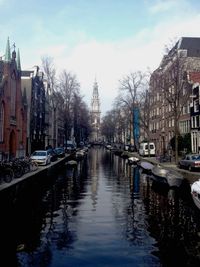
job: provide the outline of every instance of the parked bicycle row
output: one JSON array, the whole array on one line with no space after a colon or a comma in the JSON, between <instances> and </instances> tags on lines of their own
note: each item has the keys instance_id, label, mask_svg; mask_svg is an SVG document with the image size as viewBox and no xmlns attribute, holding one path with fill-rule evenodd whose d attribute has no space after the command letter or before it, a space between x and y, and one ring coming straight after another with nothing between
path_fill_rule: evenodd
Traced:
<instances>
[{"instance_id":1,"label":"parked bicycle row","mask_svg":"<svg viewBox=\"0 0 200 267\"><path fill-rule=\"evenodd\" d=\"M0 184L4 182L8 183L12 181L12 180L16 178L20 178L23 175L31 171L34 171L38 169L38 165L37 162L34 161L27 157L25 158L16 158L9 161L6 160L0 161Z\"/></svg>"}]
</instances>

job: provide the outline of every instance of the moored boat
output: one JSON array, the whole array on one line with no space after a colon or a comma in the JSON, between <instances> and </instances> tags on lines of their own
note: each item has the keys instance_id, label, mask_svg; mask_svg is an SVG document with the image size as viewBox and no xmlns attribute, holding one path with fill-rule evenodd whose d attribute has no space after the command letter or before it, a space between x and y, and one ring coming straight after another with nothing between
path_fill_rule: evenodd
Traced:
<instances>
[{"instance_id":1,"label":"moored boat","mask_svg":"<svg viewBox=\"0 0 200 267\"><path fill-rule=\"evenodd\" d=\"M84 150L82 149L76 152L76 157L75 155L76 159L76 160L80 160L84 158L84 156L88 153Z\"/></svg>"},{"instance_id":2,"label":"moored boat","mask_svg":"<svg viewBox=\"0 0 200 267\"><path fill-rule=\"evenodd\" d=\"M174 170L169 170L167 174L167 181L170 187L180 187L184 179L183 175L181 173L177 172Z\"/></svg>"},{"instance_id":3,"label":"moored boat","mask_svg":"<svg viewBox=\"0 0 200 267\"><path fill-rule=\"evenodd\" d=\"M153 167L151 171L152 171L153 176L152 177L153 180L159 183L163 184L168 185L168 182L166 177L168 172L168 170L158 165L157 165Z\"/></svg>"},{"instance_id":4,"label":"moored boat","mask_svg":"<svg viewBox=\"0 0 200 267\"><path fill-rule=\"evenodd\" d=\"M184 179L182 174L171 169L167 169L159 165L157 165L152 168L153 179L158 182L161 183L168 185L170 187L179 187L182 183L183 179Z\"/></svg>"},{"instance_id":5,"label":"moored boat","mask_svg":"<svg viewBox=\"0 0 200 267\"><path fill-rule=\"evenodd\" d=\"M148 173L151 173L152 169L154 166L155 165L151 163L146 161L140 161L137 163L143 170L144 171Z\"/></svg>"},{"instance_id":6,"label":"moored boat","mask_svg":"<svg viewBox=\"0 0 200 267\"><path fill-rule=\"evenodd\" d=\"M191 192L192 198L194 202L194 203L200 210L200 179L196 181L191 185Z\"/></svg>"},{"instance_id":7,"label":"moored boat","mask_svg":"<svg viewBox=\"0 0 200 267\"><path fill-rule=\"evenodd\" d=\"M132 156L134 157L129 157L128 159L128 163L131 164L136 164L141 160L137 157Z\"/></svg>"}]
</instances>

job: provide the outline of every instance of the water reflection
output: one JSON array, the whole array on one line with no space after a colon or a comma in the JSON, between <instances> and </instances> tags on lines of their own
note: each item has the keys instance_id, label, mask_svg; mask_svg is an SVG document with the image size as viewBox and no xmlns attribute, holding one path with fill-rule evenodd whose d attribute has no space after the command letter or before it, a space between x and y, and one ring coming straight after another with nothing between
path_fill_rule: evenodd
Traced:
<instances>
[{"instance_id":1,"label":"water reflection","mask_svg":"<svg viewBox=\"0 0 200 267\"><path fill-rule=\"evenodd\" d=\"M76 166L72 167L65 166L50 178L40 177L32 183L25 186L21 189L20 194L12 198L12 194L1 197L1 208L0 235L1 254L0 263L4 267L2 261L6 260L8 266L28 266L32 267L45 266L53 267L72 266L161 266L199 266L200 248L200 212L192 202L189 183L185 181L181 187L177 189L166 188L158 184L136 166L127 164L126 160L114 155L109 151L102 148L91 149L87 157ZM10 257L5 257L7 252Z\"/></svg>"}]
</instances>

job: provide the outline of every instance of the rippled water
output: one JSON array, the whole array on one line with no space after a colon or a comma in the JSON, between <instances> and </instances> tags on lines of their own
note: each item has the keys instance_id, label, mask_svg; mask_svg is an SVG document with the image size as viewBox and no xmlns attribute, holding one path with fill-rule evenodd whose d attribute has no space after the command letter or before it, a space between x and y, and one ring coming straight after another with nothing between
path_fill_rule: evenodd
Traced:
<instances>
[{"instance_id":1,"label":"rippled water","mask_svg":"<svg viewBox=\"0 0 200 267\"><path fill-rule=\"evenodd\" d=\"M105 267L120 266L145 266L200 266L199 258L200 254L200 212L194 205L190 197L189 184L185 183L181 188L177 190L160 187L137 167L128 166L125 160L113 155L110 151L100 148L89 150L87 159L79 164L77 170L64 167L49 177L39 177L32 183L23 187L15 199L9 201L12 196L1 198L1 250L0 266L58 267L101 266ZM7 264L1 264L2 259L6 260Z\"/></svg>"}]
</instances>

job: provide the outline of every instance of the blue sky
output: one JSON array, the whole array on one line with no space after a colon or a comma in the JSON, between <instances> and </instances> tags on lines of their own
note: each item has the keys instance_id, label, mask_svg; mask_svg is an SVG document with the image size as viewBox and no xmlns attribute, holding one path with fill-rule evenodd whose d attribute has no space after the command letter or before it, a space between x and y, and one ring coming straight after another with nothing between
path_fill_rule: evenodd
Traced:
<instances>
[{"instance_id":1,"label":"blue sky","mask_svg":"<svg viewBox=\"0 0 200 267\"><path fill-rule=\"evenodd\" d=\"M64 69L76 74L81 86L81 91L85 98L86 102L90 105L93 84L96 76L99 87L99 92L101 100L101 106L103 113L111 108L113 100L117 94L119 85L119 79L133 71L140 70L145 71L148 67L152 70L158 67L163 55L165 45L169 44L171 40L178 39L183 36L200 37L200 1L198 0L123 0L59 0L55 1L45 0L36 1L28 0L0 0L0 56L4 55L7 37L9 37L11 44L15 43L20 50L22 69L30 69L35 65L41 65L41 57L46 56L50 56L53 58L58 74Z\"/></svg>"}]
</instances>

